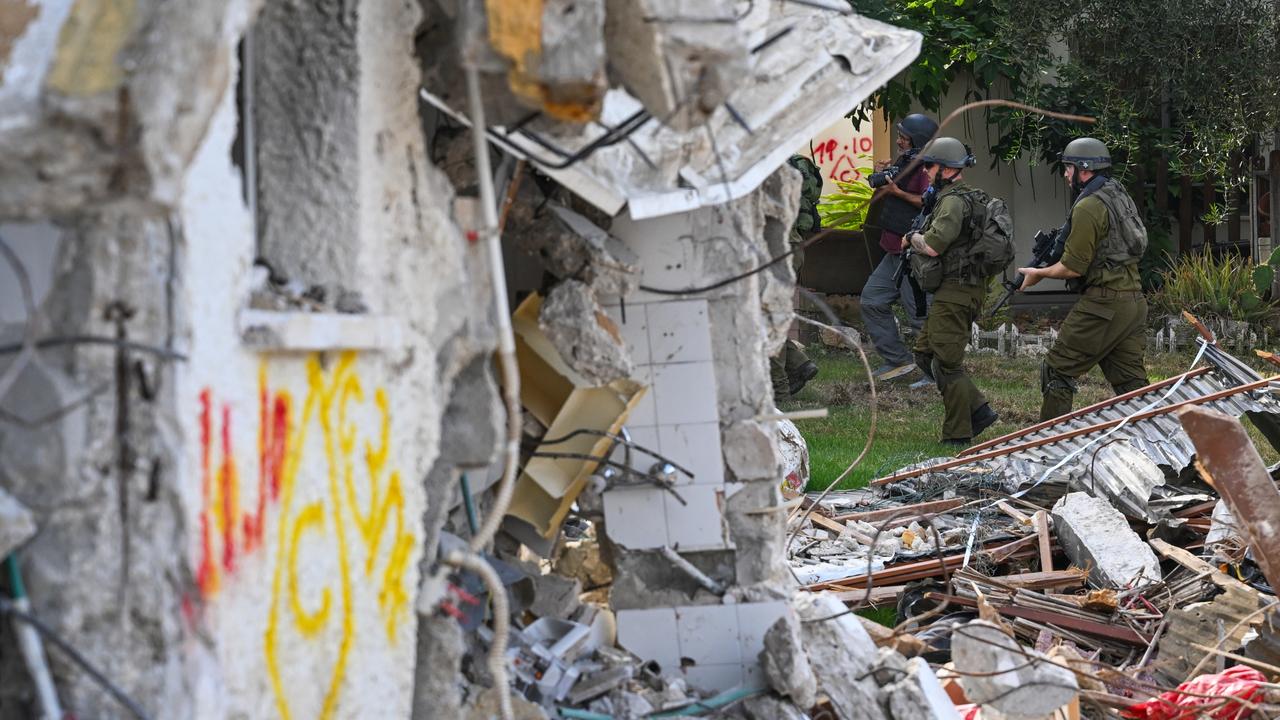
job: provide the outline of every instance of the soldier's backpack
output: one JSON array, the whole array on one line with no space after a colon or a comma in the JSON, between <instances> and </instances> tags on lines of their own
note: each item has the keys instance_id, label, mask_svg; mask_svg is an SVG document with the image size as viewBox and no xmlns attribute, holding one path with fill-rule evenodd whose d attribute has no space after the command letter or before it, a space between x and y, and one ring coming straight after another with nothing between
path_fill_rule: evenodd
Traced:
<instances>
[{"instance_id":1,"label":"soldier's backpack","mask_svg":"<svg viewBox=\"0 0 1280 720\"><path fill-rule=\"evenodd\" d=\"M1107 263L1117 266L1139 261L1145 253L1148 243L1147 233L1139 212L1133 200L1120 184L1112 180L1108 180L1093 193L1108 209L1110 226L1107 236L1100 240L1093 264Z\"/></svg>"},{"instance_id":2,"label":"soldier's backpack","mask_svg":"<svg viewBox=\"0 0 1280 720\"><path fill-rule=\"evenodd\" d=\"M965 199L969 203L971 242L967 254L967 266L962 273L971 279L985 282L990 278L1002 274L1015 257L1013 222L1005 202L1000 198L990 196L979 189L965 194Z\"/></svg>"}]
</instances>

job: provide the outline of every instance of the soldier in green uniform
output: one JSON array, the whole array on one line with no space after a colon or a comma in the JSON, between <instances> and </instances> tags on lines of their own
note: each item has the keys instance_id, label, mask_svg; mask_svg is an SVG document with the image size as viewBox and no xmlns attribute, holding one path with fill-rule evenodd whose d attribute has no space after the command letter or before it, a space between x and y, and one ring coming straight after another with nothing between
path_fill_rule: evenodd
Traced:
<instances>
[{"instance_id":1,"label":"soldier in green uniform","mask_svg":"<svg viewBox=\"0 0 1280 720\"><path fill-rule=\"evenodd\" d=\"M1064 177L1076 196L1063 232L1066 238L1062 260L1046 268L1020 268L1025 278L1021 290L1026 290L1045 278L1066 279L1069 290L1083 293L1061 326L1059 335L1041 367L1040 379L1043 396L1041 420L1049 420L1071 411L1077 379L1098 364L1117 395L1148 385L1144 359L1148 310L1141 288L1138 264L1147 247L1146 231L1134 202L1121 184L1108 177L1111 160L1107 146L1093 138L1079 138L1069 143L1063 153Z\"/></svg>"},{"instance_id":2,"label":"soldier in green uniform","mask_svg":"<svg viewBox=\"0 0 1280 720\"><path fill-rule=\"evenodd\" d=\"M921 153L921 160L938 195L935 208L926 220L921 232L912 234L902 242L913 251L912 272L926 290L936 287L924 326L915 343L915 359L922 371L934 378L943 398L945 417L942 430L942 443L964 446L999 418L963 368L963 359L972 323L980 312L987 289L987 278L978 272L970 258L974 216L973 198L981 193L963 181L963 169L974 164L974 159L964 144L955 138L941 137L931 142Z\"/></svg>"},{"instance_id":3,"label":"soldier in green uniform","mask_svg":"<svg viewBox=\"0 0 1280 720\"><path fill-rule=\"evenodd\" d=\"M795 341L788 339L778 353L770 359L770 371L775 399L784 399L799 392L807 382L818 374L818 367ZM791 230L789 241L793 248L820 228L821 219L816 207L821 193L823 184L820 170L810 159L800 155L794 155L788 163L800 172L803 179L798 216ZM792 266L797 274L803 262L803 250L791 255Z\"/></svg>"}]
</instances>

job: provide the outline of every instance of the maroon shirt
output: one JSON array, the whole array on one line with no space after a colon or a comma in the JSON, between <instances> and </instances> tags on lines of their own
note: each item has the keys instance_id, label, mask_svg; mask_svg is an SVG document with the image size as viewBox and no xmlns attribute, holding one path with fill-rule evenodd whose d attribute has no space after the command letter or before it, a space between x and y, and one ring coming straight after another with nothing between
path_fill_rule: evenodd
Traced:
<instances>
[{"instance_id":1,"label":"maroon shirt","mask_svg":"<svg viewBox=\"0 0 1280 720\"><path fill-rule=\"evenodd\" d=\"M917 168L907 182L903 188L906 192L917 195L921 195L928 189L930 182L928 175L922 168ZM880 238L880 246L888 253L896 255L902 253L902 235L883 229Z\"/></svg>"}]
</instances>

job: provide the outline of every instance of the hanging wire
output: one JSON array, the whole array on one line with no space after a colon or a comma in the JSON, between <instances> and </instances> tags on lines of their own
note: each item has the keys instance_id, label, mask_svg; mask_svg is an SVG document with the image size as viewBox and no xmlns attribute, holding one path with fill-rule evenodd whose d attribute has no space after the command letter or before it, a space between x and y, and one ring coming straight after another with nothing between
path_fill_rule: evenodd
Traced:
<instances>
[{"instance_id":1,"label":"hanging wire","mask_svg":"<svg viewBox=\"0 0 1280 720\"><path fill-rule=\"evenodd\" d=\"M149 717L139 704L108 678L69 642L63 638L36 616L19 608L8 598L0 596L0 614L8 615L28 625L34 629L49 642L65 654L93 680L133 715L140 720L149 720Z\"/></svg>"}]
</instances>

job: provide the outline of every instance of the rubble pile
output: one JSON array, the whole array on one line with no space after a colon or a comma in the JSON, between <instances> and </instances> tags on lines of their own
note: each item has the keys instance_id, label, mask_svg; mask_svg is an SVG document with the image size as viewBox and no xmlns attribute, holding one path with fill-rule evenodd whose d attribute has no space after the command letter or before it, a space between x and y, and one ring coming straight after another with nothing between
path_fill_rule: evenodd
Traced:
<instances>
[{"instance_id":1,"label":"rubble pile","mask_svg":"<svg viewBox=\"0 0 1280 720\"><path fill-rule=\"evenodd\" d=\"M893 614L893 628L862 620L879 648L877 657L863 647L848 668L876 660L876 673L898 676L879 685L880 714L845 704L850 684L865 676L845 669L839 690L818 678L815 710L833 717L1094 718L1278 717L1277 674L1276 583L1280 581L1279 466L1267 468L1240 419L1247 418L1262 436L1272 440L1280 410L1277 377L1264 377L1205 337L1201 342L1202 365L1189 372L966 450L957 457L919 463L872 482L870 489L803 496L788 525L788 559L806 602L832 603L827 625L875 610L878 618ZM769 673L773 689L794 699L802 672ZM764 667L794 668L796 651L768 646L774 654ZM803 635L804 650L812 655L819 639ZM932 701L927 712L905 699Z\"/></svg>"}]
</instances>

